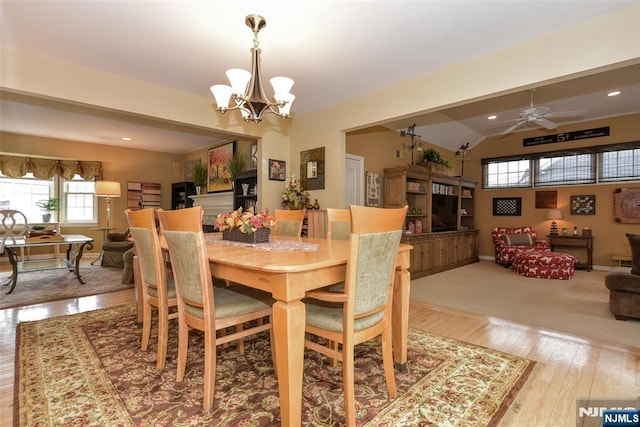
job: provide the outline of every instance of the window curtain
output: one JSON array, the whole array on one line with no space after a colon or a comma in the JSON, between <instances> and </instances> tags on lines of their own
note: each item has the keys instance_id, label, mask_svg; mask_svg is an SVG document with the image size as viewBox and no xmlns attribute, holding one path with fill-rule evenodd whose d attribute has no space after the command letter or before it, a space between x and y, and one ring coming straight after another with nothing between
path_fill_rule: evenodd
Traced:
<instances>
[{"instance_id":1,"label":"window curtain","mask_svg":"<svg viewBox=\"0 0 640 427\"><path fill-rule=\"evenodd\" d=\"M102 180L102 163L98 161L86 161L66 160L0 155L0 170L5 176L13 178L19 178L31 172L36 179L50 179L56 175L68 180L72 179L76 174L80 175L84 180Z\"/></svg>"}]
</instances>

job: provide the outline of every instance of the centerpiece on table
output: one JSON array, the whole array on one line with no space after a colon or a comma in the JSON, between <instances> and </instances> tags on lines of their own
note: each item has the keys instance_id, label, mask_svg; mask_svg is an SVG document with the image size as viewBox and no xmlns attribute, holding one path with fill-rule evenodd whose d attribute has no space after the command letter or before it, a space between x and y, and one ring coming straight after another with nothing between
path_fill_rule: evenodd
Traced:
<instances>
[{"instance_id":1,"label":"centerpiece on table","mask_svg":"<svg viewBox=\"0 0 640 427\"><path fill-rule=\"evenodd\" d=\"M275 217L269 215L268 209L255 215L252 207L245 211L240 207L239 209L228 213L218 215L214 227L223 233L223 239L247 243L268 243L271 229L276 223Z\"/></svg>"},{"instance_id":2,"label":"centerpiece on table","mask_svg":"<svg viewBox=\"0 0 640 427\"><path fill-rule=\"evenodd\" d=\"M282 199L281 206L286 209L295 210L300 210L306 207L309 203L309 193L298 189L298 185L299 183L294 172L290 177L286 179L284 189L282 193Z\"/></svg>"}]
</instances>

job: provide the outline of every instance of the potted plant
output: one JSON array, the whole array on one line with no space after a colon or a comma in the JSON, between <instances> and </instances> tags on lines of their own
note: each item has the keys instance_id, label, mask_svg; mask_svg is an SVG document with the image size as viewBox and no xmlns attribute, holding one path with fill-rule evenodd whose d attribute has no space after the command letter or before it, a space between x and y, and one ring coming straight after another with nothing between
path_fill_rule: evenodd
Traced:
<instances>
[{"instance_id":1,"label":"potted plant","mask_svg":"<svg viewBox=\"0 0 640 427\"><path fill-rule=\"evenodd\" d=\"M202 161L197 162L199 163L195 163L192 169L191 176L192 179L196 188L196 194L200 194L202 188L206 186L207 178L208 178L207 173L207 169L205 165Z\"/></svg>"},{"instance_id":2,"label":"potted plant","mask_svg":"<svg viewBox=\"0 0 640 427\"><path fill-rule=\"evenodd\" d=\"M38 206L41 210L45 212L43 215L43 222L48 222L51 220L51 216L53 211L57 211L59 208L59 199L55 198L48 198L50 199L37 201L35 206Z\"/></svg>"},{"instance_id":3,"label":"potted plant","mask_svg":"<svg viewBox=\"0 0 640 427\"><path fill-rule=\"evenodd\" d=\"M231 181L234 182L237 174L245 170L246 166L246 158L244 154L237 150L227 164L227 171L229 174Z\"/></svg>"},{"instance_id":4,"label":"potted plant","mask_svg":"<svg viewBox=\"0 0 640 427\"><path fill-rule=\"evenodd\" d=\"M436 166L436 168L444 169L445 168L449 169L452 167L449 161L445 160L438 151L433 148L428 148L424 153L423 158L423 162L428 165L430 163Z\"/></svg>"}]
</instances>

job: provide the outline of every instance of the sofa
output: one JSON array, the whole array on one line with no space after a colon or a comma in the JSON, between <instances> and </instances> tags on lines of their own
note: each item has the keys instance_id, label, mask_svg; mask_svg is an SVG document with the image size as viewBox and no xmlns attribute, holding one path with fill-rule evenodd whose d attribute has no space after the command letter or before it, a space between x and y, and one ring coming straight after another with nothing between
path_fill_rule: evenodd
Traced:
<instances>
[{"instance_id":1,"label":"sofa","mask_svg":"<svg viewBox=\"0 0 640 427\"><path fill-rule=\"evenodd\" d=\"M509 268L513 263L516 252L529 251L546 252L550 251L550 245L546 240L538 240L534 227L526 226L520 227L496 227L492 229L492 237L495 249L495 262Z\"/></svg>"},{"instance_id":2,"label":"sofa","mask_svg":"<svg viewBox=\"0 0 640 427\"><path fill-rule=\"evenodd\" d=\"M625 234L631 246L632 267L615 267L606 274L605 279L605 286L610 290L610 310L617 320L640 319L640 235L634 234Z\"/></svg>"}]
</instances>

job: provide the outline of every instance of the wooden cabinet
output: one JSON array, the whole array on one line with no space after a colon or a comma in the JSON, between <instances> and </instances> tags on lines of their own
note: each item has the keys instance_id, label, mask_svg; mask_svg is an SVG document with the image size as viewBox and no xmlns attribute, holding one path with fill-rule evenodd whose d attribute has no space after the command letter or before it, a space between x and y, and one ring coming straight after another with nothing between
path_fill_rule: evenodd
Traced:
<instances>
[{"instance_id":1,"label":"wooden cabinet","mask_svg":"<svg viewBox=\"0 0 640 427\"><path fill-rule=\"evenodd\" d=\"M255 212L257 209L257 193L258 189L257 174L257 169L241 172L236 175L233 193L234 191L233 199L234 211L241 207L245 210L247 210L253 207Z\"/></svg>"},{"instance_id":2,"label":"wooden cabinet","mask_svg":"<svg viewBox=\"0 0 640 427\"><path fill-rule=\"evenodd\" d=\"M196 194L195 186L193 182L180 182L172 184L171 203L171 209L174 210L178 209L189 208L193 206L193 200L189 196Z\"/></svg>"},{"instance_id":3,"label":"wooden cabinet","mask_svg":"<svg viewBox=\"0 0 640 427\"><path fill-rule=\"evenodd\" d=\"M413 245L411 268L412 277L420 277L478 261L478 232L474 226L474 199L476 183L468 178L453 177L432 172L420 166L408 165L409 166L385 169L385 207L395 208L408 205L409 209L405 222L405 234L402 241Z\"/></svg>"}]
</instances>

